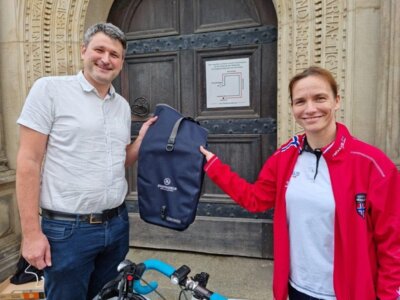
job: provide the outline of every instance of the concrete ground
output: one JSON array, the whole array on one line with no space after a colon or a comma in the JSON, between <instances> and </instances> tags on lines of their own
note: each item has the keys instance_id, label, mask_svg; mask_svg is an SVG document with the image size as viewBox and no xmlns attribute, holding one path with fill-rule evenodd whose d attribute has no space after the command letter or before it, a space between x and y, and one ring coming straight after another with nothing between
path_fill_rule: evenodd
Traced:
<instances>
[{"instance_id":1,"label":"concrete ground","mask_svg":"<svg viewBox=\"0 0 400 300\"><path fill-rule=\"evenodd\" d=\"M273 261L265 259L250 258L231 256L224 256L194 253L192 252L183 252L160 250L137 248L132 248L126 258L136 263L138 263L151 258L161 260L176 268L178 268L184 264L191 268L191 276L201 272L207 272L210 276L208 283L207 288L231 299L262 300L268 300L273 299L272 294L272 275ZM144 277L146 281L156 280L159 284L158 292L165 298L153 293L147 296L153 300L165 299L170 300L179 299L180 288L170 283L169 278L152 271L148 271ZM189 297L186 298L182 296L181 300L192 299Z\"/></svg>"}]
</instances>

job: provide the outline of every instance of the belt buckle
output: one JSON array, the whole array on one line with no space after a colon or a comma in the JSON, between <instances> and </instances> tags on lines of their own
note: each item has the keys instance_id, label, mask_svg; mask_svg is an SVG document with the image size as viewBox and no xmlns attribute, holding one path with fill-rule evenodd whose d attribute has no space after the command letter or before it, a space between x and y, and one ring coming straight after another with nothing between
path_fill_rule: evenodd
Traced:
<instances>
[{"instance_id":1,"label":"belt buckle","mask_svg":"<svg viewBox=\"0 0 400 300\"><path fill-rule=\"evenodd\" d=\"M92 224L102 224L103 222L102 218L100 219L97 218L96 215L98 216L98 214L90 214L89 219L89 223Z\"/></svg>"}]
</instances>

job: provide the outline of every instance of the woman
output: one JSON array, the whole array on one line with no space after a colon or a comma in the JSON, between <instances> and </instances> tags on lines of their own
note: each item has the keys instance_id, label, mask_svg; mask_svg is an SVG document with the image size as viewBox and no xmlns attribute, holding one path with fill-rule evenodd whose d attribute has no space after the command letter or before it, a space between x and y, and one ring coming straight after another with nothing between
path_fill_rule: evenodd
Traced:
<instances>
[{"instance_id":1,"label":"woman","mask_svg":"<svg viewBox=\"0 0 400 300\"><path fill-rule=\"evenodd\" d=\"M212 153L201 147L200 151L205 155L207 162L204 169L209 177L234 200L249 211L258 212L274 207L274 296L276 300L286 300L288 295L290 300L313 299L366 300L400 300L400 177L395 165L379 149L353 138L344 125L336 122L335 113L340 107L340 99L336 82L330 72L320 67L310 67L292 78L289 85L292 111L296 122L303 128L305 133L294 137L280 148L266 161L255 183L248 183L233 172Z\"/></svg>"}]
</instances>

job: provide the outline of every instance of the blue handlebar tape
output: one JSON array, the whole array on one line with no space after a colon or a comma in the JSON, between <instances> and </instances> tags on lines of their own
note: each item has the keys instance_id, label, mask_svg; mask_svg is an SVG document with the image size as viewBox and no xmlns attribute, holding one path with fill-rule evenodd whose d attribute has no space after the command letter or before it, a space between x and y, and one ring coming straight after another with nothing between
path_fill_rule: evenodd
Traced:
<instances>
[{"instance_id":1,"label":"blue handlebar tape","mask_svg":"<svg viewBox=\"0 0 400 300\"><path fill-rule=\"evenodd\" d=\"M216 293L213 293L210 298L210 300L227 300L229 299L225 297Z\"/></svg>"},{"instance_id":2,"label":"blue handlebar tape","mask_svg":"<svg viewBox=\"0 0 400 300\"><path fill-rule=\"evenodd\" d=\"M145 271L150 270L155 270L170 278L175 271L175 268L174 268L166 263L159 260L153 259L149 259L143 262L146 268ZM134 283L134 290L140 294L144 295L152 292L157 289L158 285L159 284L155 281L150 282L149 284L144 286L142 285L141 284L139 280L135 280ZM216 298L216 300L219 300L219 298Z\"/></svg>"}]
</instances>

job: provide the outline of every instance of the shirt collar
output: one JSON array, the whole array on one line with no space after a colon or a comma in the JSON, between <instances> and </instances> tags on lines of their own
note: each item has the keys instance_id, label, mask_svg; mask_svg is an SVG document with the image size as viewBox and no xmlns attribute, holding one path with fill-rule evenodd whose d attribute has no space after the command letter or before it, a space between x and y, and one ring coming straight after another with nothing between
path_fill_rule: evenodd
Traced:
<instances>
[{"instance_id":1,"label":"shirt collar","mask_svg":"<svg viewBox=\"0 0 400 300\"><path fill-rule=\"evenodd\" d=\"M321 153L321 148L312 149L312 148L309 144L306 136L305 135L303 147L302 149L302 153L303 151L305 152L315 153L314 154L317 152Z\"/></svg>"},{"instance_id":2,"label":"shirt collar","mask_svg":"<svg viewBox=\"0 0 400 300\"><path fill-rule=\"evenodd\" d=\"M78 80L82 88L85 92L90 92L95 91L97 94L97 91L95 87L91 84L89 82L85 77L82 70L77 74ZM108 90L108 95L110 98L114 98L115 93L115 89L113 85L111 85L109 91Z\"/></svg>"},{"instance_id":3,"label":"shirt collar","mask_svg":"<svg viewBox=\"0 0 400 300\"><path fill-rule=\"evenodd\" d=\"M336 139L327 145L321 148L317 148L313 149L312 148L309 144L307 138L308 137L304 134L302 142L302 145L300 153L305 152L313 153L317 155L323 154L329 150L335 143L335 141Z\"/></svg>"},{"instance_id":4,"label":"shirt collar","mask_svg":"<svg viewBox=\"0 0 400 300\"><path fill-rule=\"evenodd\" d=\"M308 143L307 138L305 135L302 151L301 153L306 152L312 153L315 155L316 159L316 163L314 176L314 180L315 180L318 173L319 164L323 151L322 153L322 148L318 148L312 149L310 145Z\"/></svg>"}]
</instances>

